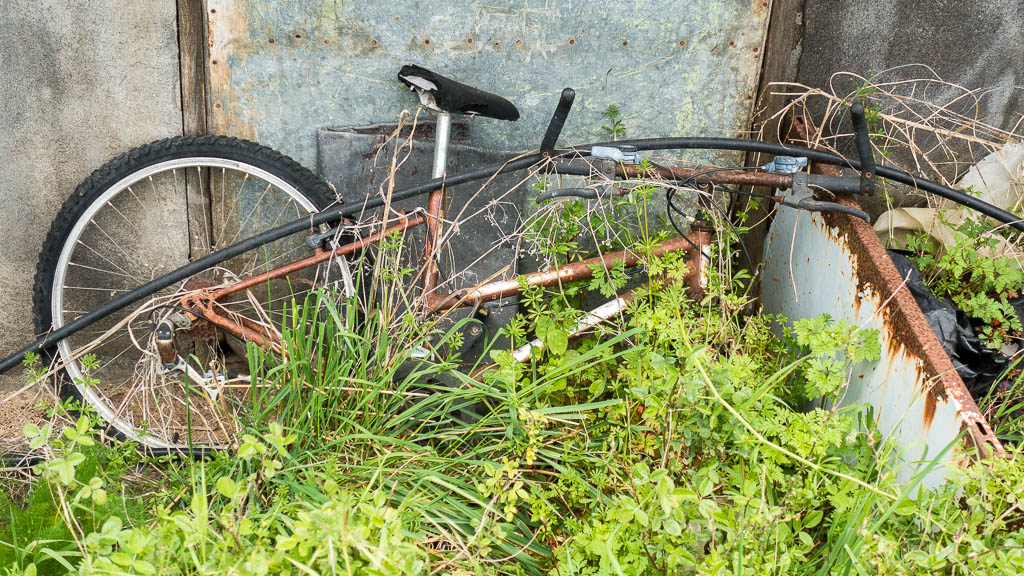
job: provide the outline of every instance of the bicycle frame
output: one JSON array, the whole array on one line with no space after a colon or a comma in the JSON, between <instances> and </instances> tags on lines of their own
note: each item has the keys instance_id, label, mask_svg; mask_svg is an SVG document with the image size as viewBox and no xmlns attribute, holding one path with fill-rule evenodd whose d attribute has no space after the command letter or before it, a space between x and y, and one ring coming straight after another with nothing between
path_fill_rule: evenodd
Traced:
<instances>
[{"instance_id":1,"label":"bicycle frame","mask_svg":"<svg viewBox=\"0 0 1024 576\"><path fill-rule=\"evenodd\" d=\"M731 138L679 137L640 139L597 143L556 150L552 148L555 139L545 136L546 146L539 152L511 159L501 164L455 174L443 180L437 179L394 192L391 201L399 201L435 191L446 184L450 186L490 178L497 174L522 170L542 161L589 155L592 148L599 146L631 146L638 151L661 150L730 150L781 156L802 156L810 161L860 170L867 162L812 148ZM253 237L216 251L114 298L104 305L41 337L0 361L0 373L4 373L20 364L27 354L51 348L57 343L112 313L232 258L271 242L322 224L337 223L342 219L382 205L384 200L377 198L328 209L312 216L284 224ZM883 166L873 166L872 178L885 178L956 202L1017 230L1024 231L1024 223L1015 215L960 191L913 175L903 171ZM858 192L833 186L846 178L832 177L831 183L821 187L839 193ZM783 175L778 188L789 188L792 183L791 176ZM731 183L724 178L706 178L702 180ZM863 173L860 181L863 186L865 178ZM775 178L780 175L764 174Z\"/></svg>"},{"instance_id":2,"label":"bicycle frame","mask_svg":"<svg viewBox=\"0 0 1024 576\"><path fill-rule=\"evenodd\" d=\"M439 293L437 289L439 277L435 256L440 230L440 225L430 226L430 222L440 223L444 216L443 201L430 201L425 214L412 217L401 215L397 225L387 227L371 235L330 250L319 249L314 255L215 289L201 289L185 297L181 306L238 337L280 352L280 338L268 329L243 317L238 322L217 312L216 306L219 299L301 270L316 266L333 258L346 256L378 243L385 237L427 224L429 239L424 248L425 271L421 284L423 305L428 316L458 308L474 306L520 294L522 284L533 287L545 287L592 278L596 269L606 269L620 262L627 268L637 266L641 257L626 250L607 254L547 270L519 276L515 279L489 282L450 293ZM671 252L683 251L691 264L683 280L692 293L698 293L705 284L704 253L710 244L712 232L706 227L696 227L692 233L684 237L675 237L659 244L650 251L650 256L658 257ZM443 190L433 192L430 196L443 198Z\"/></svg>"},{"instance_id":3,"label":"bicycle frame","mask_svg":"<svg viewBox=\"0 0 1024 576\"><path fill-rule=\"evenodd\" d=\"M320 264L334 258L346 256L378 243L390 235L403 233L423 225L427 227L424 244L420 301L428 316L464 307L475 307L493 301L520 294L523 286L546 287L592 278L596 270L607 269L620 261L627 269L640 263L640 257L626 250L607 254L548 270L519 276L514 279L490 282L450 293L438 292L440 274L436 259L445 213L446 188L442 185L429 192L425 213L411 217L401 214L397 224L389 227L384 223L381 230L369 236L329 250L317 249L316 254L216 289L202 289L185 297L181 302L181 307L238 337L279 352L281 343L279 337L266 327L244 317L235 320L217 312L217 300L261 284ZM656 245L649 256L658 257L670 252L683 251L691 264L683 282L695 296L704 285L704 264L702 256L710 244L711 229L698 225L690 235L671 239ZM442 178L445 173L451 114L441 113L438 118L432 173L434 179ZM676 179L696 175L697 171L657 167L657 171L662 176ZM751 181L750 174L739 172L723 174L725 180ZM762 175L762 183L781 185L781 180L775 175ZM621 166L618 171L625 176L635 175L637 171ZM175 355L172 350L165 350L163 354L170 358ZM571 166L562 168L571 172Z\"/></svg>"}]
</instances>

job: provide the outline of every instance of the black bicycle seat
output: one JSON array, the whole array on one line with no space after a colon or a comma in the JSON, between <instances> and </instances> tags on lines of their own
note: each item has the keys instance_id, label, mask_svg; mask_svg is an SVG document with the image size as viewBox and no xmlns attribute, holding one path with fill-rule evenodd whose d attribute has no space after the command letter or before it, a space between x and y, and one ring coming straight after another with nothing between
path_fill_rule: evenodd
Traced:
<instances>
[{"instance_id":1,"label":"black bicycle seat","mask_svg":"<svg viewBox=\"0 0 1024 576\"><path fill-rule=\"evenodd\" d=\"M497 95L474 88L445 77L424 68L414 65L404 65L398 74L398 78L412 90L417 92L423 105L433 109L456 114L474 114L496 119L514 121L519 118L519 111L511 102Z\"/></svg>"}]
</instances>

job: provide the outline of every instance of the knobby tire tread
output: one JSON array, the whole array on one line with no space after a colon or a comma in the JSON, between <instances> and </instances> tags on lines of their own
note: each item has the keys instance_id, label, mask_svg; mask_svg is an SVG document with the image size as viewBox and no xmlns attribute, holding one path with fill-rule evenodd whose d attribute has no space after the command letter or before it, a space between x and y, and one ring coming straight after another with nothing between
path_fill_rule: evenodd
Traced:
<instances>
[{"instance_id":1,"label":"knobby tire tread","mask_svg":"<svg viewBox=\"0 0 1024 576\"><path fill-rule=\"evenodd\" d=\"M92 203L109 188L124 178L153 164L185 157L203 157L222 158L246 163L270 172L293 186L320 210L340 200L327 182L318 175L289 157L271 148L246 140L233 137L216 135L193 135L166 138L140 146L118 156L92 172L63 204L53 221L44 241L35 273L33 289L33 320L37 334L43 334L52 329L51 298L56 267L65 242L77 222ZM77 390L66 382L61 387L61 397L78 397ZM108 432L120 433L111 428Z\"/></svg>"}]
</instances>

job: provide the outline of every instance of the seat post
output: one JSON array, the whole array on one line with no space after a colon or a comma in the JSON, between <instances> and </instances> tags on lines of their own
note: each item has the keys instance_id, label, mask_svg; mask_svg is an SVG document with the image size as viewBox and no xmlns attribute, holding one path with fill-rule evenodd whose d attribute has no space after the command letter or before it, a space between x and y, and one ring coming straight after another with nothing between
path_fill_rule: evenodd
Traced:
<instances>
[{"instance_id":1,"label":"seat post","mask_svg":"<svg viewBox=\"0 0 1024 576\"><path fill-rule=\"evenodd\" d=\"M427 217L427 232L424 244L424 263L422 287L425 301L429 301L438 284L438 278L439 274L436 253L441 235L441 222L444 216L445 195L443 185L437 189L431 192L428 198ZM446 168L448 143L450 138L451 114L447 112L443 112L438 115L436 126L434 156L432 178L436 179L444 176Z\"/></svg>"},{"instance_id":2,"label":"seat post","mask_svg":"<svg viewBox=\"0 0 1024 576\"><path fill-rule=\"evenodd\" d=\"M442 177L445 173L447 158L447 149L450 137L451 117L451 113L443 112L438 115L436 126L434 156L432 178L436 179Z\"/></svg>"}]
</instances>

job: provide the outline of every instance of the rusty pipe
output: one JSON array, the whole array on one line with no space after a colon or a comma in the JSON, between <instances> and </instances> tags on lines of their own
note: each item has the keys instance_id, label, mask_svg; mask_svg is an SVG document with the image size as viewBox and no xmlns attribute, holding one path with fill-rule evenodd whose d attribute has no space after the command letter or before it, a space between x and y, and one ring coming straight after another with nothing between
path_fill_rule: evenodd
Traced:
<instances>
[{"instance_id":1,"label":"rusty pipe","mask_svg":"<svg viewBox=\"0 0 1024 576\"><path fill-rule=\"evenodd\" d=\"M727 170L707 174L697 177L697 183L715 183L737 185L761 186L772 188L788 189L792 184L792 175L738 170ZM624 165L617 169L618 175L631 178L640 178L653 175L665 180L688 180L703 172L717 169L713 167L669 167L658 165L653 165L646 170L642 170L638 165Z\"/></svg>"},{"instance_id":2,"label":"rusty pipe","mask_svg":"<svg viewBox=\"0 0 1024 576\"><path fill-rule=\"evenodd\" d=\"M269 335L263 327L259 330L246 326L240 325L229 318L220 314L214 310L213 300L208 300L203 304L198 306L201 312L208 320L244 340L250 341L263 348L271 348L274 352L279 353L281 349L280 344L273 335Z\"/></svg>"},{"instance_id":3,"label":"rusty pipe","mask_svg":"<svg viewBox=\"0 0 1024 576\"><path fill-rule=\"evenodd\" d=\"M494 282L438 296L431 304L431 312L445 311L466 306L474 306L515 295L520 292L520 282L524 282L529 286L550 286L564 282L589 279L593 276L592 266L599 266L606 269L621 261L625 267L634 267L640 260L642 256L629 251L619 251L539 272L523 275L514 279ZM670 252L684 250L692 257L699 257L693 246L706 246L708 237L706 230L684 237L676 237L659 244L651 250L650 256L660 256ZM696 270L688 271L688 276Z\"/></svg>"},{"instance_id":4,"label":"rusty pipe","mask_svg":"<svg viewBox=\"0 0 1024 576\"><path fill-rule=\"evenodd\" d=\"M439 280L439 270L434 252L438 249L438 243L441 236L441 220L443 216L445 193L442 187L430 193L428 200L427 215L426 213L427 231L425 237L423 255L423 269L422 290L423 294L429 294L436 290Z\"/></svg>"},{"instance_id":5,"label":"rusty pipe","mask_svg":"<svg viewBox=\"0 0 1024 576\"><path fill-rule=\"evenodd\" d=\"M696 299L701 299L708 283L705 260L710 256L709 252L714 228L706 224L699 223L694 225L693 229L688 237L692 240L693 244L686 247L689 258L688 269L684 277L684 281L689 289L690 295Z\"/></svg>"},{"instance_id":6,"label":"rusty pipe","mask_svg":"<svg viewBox=\"0 0 1024 576\"><path fill-rule=\"evenodd\" d=\"M210 296L211 300L217 300L221 297L247 289L265 282L283 277L302 269L317 265L336 256L341 256L349 254L379 241L388 235L418 226L424 222L424 217L419 215L411 219L401 216L401 223L350 243L331 251L324 251L318 254L285 265L265 273L254 276L219 290L212 292Z\"/></svg>"}]
</instances>

